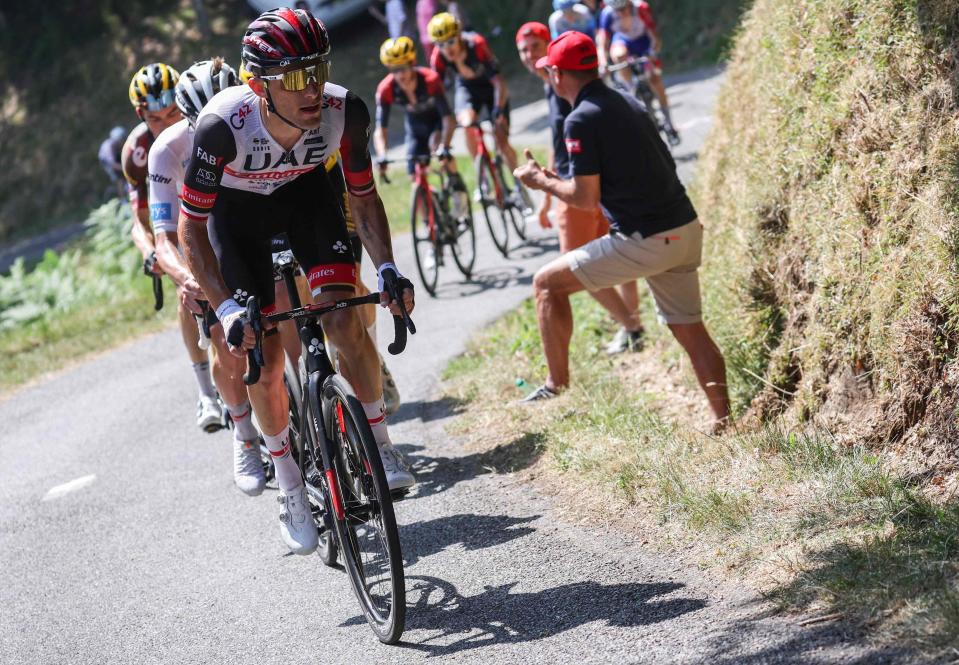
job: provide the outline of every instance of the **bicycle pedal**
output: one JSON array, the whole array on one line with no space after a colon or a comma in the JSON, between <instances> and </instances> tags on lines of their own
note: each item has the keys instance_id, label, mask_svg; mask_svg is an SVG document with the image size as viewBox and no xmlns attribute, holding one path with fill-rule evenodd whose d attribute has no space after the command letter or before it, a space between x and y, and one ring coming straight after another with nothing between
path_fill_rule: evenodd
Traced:
<instances>
[{"instance_id":1,"label":"bicycle pedal","mask_svg":"<svg viewBox=\"0 0 959 665\"><path fill-rule=\"evenodd\" d=\"M204 432L211 434L215 433L227 427L222 424L218 423L216 424L207 425L204 429Z\"/></svg>"}]
</instances>

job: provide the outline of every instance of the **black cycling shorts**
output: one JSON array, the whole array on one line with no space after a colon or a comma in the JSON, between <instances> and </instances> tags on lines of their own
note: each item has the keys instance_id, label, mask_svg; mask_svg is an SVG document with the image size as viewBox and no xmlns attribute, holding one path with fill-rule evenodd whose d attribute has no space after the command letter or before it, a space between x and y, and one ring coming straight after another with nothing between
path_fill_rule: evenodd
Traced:
<instances>
[{"instance_id":1,"label":"black cycling shorts","mask_svg":"<svg viewBox=\"0 0 959 665\"><path fill-rule=\"evenodd\" d=\"M225 282L239 304L244 304L248 296L257 295L262 309L269 312L274 302L273 237L285 232L291 250L305 272L313 294L333 290L352 291L356 283L356 267L343 213L337 196L324 169L316 168L267 195L221 187L208 224L208 233Z\"/></svg>"},{"instance_id":2,"label":"black cycling shorts","mask_svg":"<svg viewBox=\"0 0 959 665\"><path fill-rule=\"evenodd\" d=\"M510 105L508 99L501 113L496 113L494 90L492 86L480 88L470 88L459 84L454 91L454 108L457 115L462 111L471 108L477 115L477 121L489 120L494 121L497 115L504 115L508 126L510 120Z\"/></svg>"}]
</instances>

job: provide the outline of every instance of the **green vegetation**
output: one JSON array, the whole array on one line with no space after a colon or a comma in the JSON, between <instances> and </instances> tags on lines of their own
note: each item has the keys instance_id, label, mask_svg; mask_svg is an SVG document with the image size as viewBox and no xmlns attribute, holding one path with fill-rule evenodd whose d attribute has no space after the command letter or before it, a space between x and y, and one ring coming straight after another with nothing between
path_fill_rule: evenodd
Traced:
<instances>
[{"instance_id":1,"label":"green vegetation","mask_svg":"<svg viewBox=\"0 0 959 665\"><path fill-rule=\"evenodd\" d=\"M520 395L502 376L504 367L532 382L545 376L535 319L530 303L490 328L449 368L450 394L466 403L459 433L484 432L471 446L505 446L535 434L542 465L558 475L572 496L588 492L620 499L615 512L633 506L657 541L676 545L695 561L740 575L786 608L850 622L884 639L903 639L934 654L959 648L959 503L956 496L957 332L959 257L959 130L957 117L959 18L955 1L933 0L756 0L737 35L713 133L703 151L694 196L708 231L703 276L707 321L726 354L739 430L715 439L695 430L709 418L687 361L662 330L652 331L646 352L611 362L597 348L611 331L598 307L588 298L576 299L572 389L555 401L529 409L502 410L503 395Z\"/></svg>"},{"instance_id":2,"label":"green vegetation","mask_svg":"<svg viewBox=\"0 0 959 665\"><path fill-rule=\"evenodd\" d=\"M84 356L100 351L137 334L159 329L172 321L175 308L170 285L167 281L167 306L159 315L153 311L152 281L143 276L139 254L129 242L130 215L128 206L113 202L96 209L87 222L87 237L76 247L59 255L49 251L37 266L28 272L21 259L14 265L9 276L0 277L0 393L71 363Z\"/></svg>"}]
</instances>

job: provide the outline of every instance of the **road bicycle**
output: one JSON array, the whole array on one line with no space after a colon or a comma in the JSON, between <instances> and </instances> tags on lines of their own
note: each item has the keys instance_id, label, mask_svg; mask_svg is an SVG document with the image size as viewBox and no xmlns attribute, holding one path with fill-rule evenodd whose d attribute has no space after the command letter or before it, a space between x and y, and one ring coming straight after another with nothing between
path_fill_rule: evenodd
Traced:
<instances>
[{"instance_id":1,"label":"road bicycle","mask_svg":"<svg viewBox=\"0 0 959 665\"><path fill-rule=\"evenodd\" d=\"M526 188L518 181L513 178L512 171L504 168L504 160L499 153L492 155L486 145L482 128L478 122L465 129L473 134L477 149L474 165L476 175L479 201L494 244L504 257L508 257L509 249L509 227L511 226L521 240L526 240L526 215L531 214L533 209L532 200ZM491 217L491 209L497 211Z\"/></svg>"},{"instance_id":2,"label":"road bicycle","mask_svg":"<svg viewBox=\"0 0 959 665\"><path fill-rule=\"evenodd\" d=\"M476 257L476 244L471 203L458 173L453 177L444 167L435 171L440 177L440 186L437 190L429 181L431 155L414 156L415 168L410 207L410 222L414 253L420 278L429 295L435 298L440 267L445 263L445 247L449 247L456 266L468 281L471 277ZM387 164L400 160L383 160L379 163ZM442 161L453 157L440 157ZM381 176L389 183L385 173Z\"/></svg>"},{"instance_id":3,"label":"road bicycle","mask_svg":"<svg viewBox=\"0 0 959 665\"><path fill-rule=\"evenodd\" d=\"M629 56L626 60L608 66L606 70L611 76L615 75L614 80L616 86L632 94L641 101L648 115L659 132L667 146L674 147L679 144L680 140L679 134L666 123L657 99L650 85L650 72L655 65L649 56ZM628 68L632 73L632 90L622 77L615 73Z\"/></svg>"},{"instance_id":4,"label":"road bicycle","mask_svg":"<svg viewBox=\"0 0 959 665\"><path fill-rule=\"evenodd\" d=\"M257 383L263 363L262 342L265 322L296 321L301 342L304 371L299 384L300 403L290 402L296 409L295 432L291 421L291 447L299 465L320 535L319 555L326 565L334 566L341 554L347 574L368 623L380 641L391 645L399 640L405 625L405 580L402 555L393 504L404 493L389 490L378 449L364 411L348 382L335 372L327 352L320 316L330 312L381 301L379 292L327 304L299 306L295 288L291 293L292 310L267 315L261 314L256 296L247 300L247 318L257 341L248 354L248 370L243 379L248 386ZM386 292L401 305L402 316L394 318L394 342L388 346L391 355L403 352L408 334L417 331L398 294L403 290L395 272L387 269L383 274Z\"/></svg>"}]
</instances>

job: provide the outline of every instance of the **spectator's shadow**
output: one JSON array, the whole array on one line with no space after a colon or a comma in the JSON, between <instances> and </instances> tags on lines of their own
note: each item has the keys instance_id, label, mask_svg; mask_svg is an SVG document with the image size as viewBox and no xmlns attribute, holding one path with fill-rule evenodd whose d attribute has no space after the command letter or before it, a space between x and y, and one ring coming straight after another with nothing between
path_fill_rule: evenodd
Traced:
<instances>
[{"instance_id":1,"label":"spectator's shadow","mask_svg":"<svg viewBox=\"0 0 959 665\"><path fill-rule=\"evenodd\" d=\"M398 446L412 466L417 479L415 497L426 497L445 491L459 482L471 479L483 474L493 473L502 474L514 472L530 467L537 461L543 450L545 439L543 433L524 433L508 443L497 446L491 450L458 457L442 457L419 454L424 450L424 446L402 445Z\"/></svg>"},{"instance_id":2,"label":"spectator's shadow","mask_svg":"<svg viewBox=\"0 0 959 665\"><path fill-rule=\"evenodd\" d=\"M428 631L432 633L406 645L432 656L442 656L497 644L514 644L534 641L599 621L608 626L628 627L654 624L702 609L706 604L703 600L692 598L654 599L684 588L678 582L605 584L592 581L572 583L536 592L512 593L515 582L487 588L476 596L461 596L453 585L439 578L427 576L409 576L407 580L407 631ZM358 625L364 623L363 617L354 617L343 625Z\"/></svg>"},{"instance_id":3,"label":"spectator's shadow","mask_svg":"<svg viewBox=\"0 0 959 665\"><path fill-rule=\"evenodd\" d=\"M514 517L503 515L458 514L421 522L402 525L402 542L405 564L408 568L422 558L442 551L454 545L461 545L467 552L498 546L533 533L535 529L527 524L538 519L539 515L524 517Z\"/></svg>"}]
</instances>

